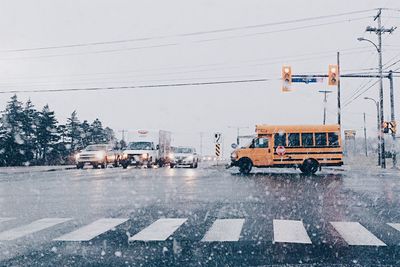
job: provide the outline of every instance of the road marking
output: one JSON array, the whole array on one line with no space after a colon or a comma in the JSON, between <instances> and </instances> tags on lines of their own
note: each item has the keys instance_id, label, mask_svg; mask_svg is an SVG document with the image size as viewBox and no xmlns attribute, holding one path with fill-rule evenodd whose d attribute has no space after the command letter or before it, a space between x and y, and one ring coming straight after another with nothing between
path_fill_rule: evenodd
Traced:
<instances>
[{"instance_id":1,"label":"road marking","mask_svg":"<svg viewBox=\"0 0 400 267\"><path fill-rule=\"evenodd\" d=\"M341 236L349 245L354 245L375 246L387 246L379 239L358 222L330 222L335 229Z\"/></svg>"},{"instance_id":2,"label":"road marking","mask_svg":"<svg viewBox=\"0 0 400 267\"><path fill-rule=\"evenodd\" d=\"M400 231L400 223L387 223L388 225L392 227L398 231Z\"/></svg>"},{"instance_id":3,"label":"road marking","mask_svg":"<svg viewBox=\"0 0 400 267\"><path fill-rule=\"evenodd\" d=\"M51 227L65 222L71 220L71 218L44 218L39 220L38 220L26 225L25 225L5 231L0 233L0 240L4 241L8 241L17 239L22 237Z\"/></svg>"},{"instance_id":4,"label":"road marking","mask_svg":"<svg viewBox=\"0 0 400 267\"><path fill-rule=\"evenodd\" d=\"M0 218L0 223L6 222L7 221L14 220L15 218L10 217L6 217L4 218Z\"/></svg>"},{"instance_id":5,"label":"road marking","mask_svg":"<svg viewBox=\"0 0 400 267\"><path fill-rule=\"evenodd\" d=\"M72 232L65 234L53 240L55 241L89 241L97 236L106 232L127 221L129 218L104 218L96 221L90 224L80 228Z\"/></svg>"},{"instance_id":6,"label":"road marking","mask_svg":"<svg viewBox=\"0 0 400 267\"><path fill-rule=\"evenodd\" d=\"M217 219L210 228L205 235L202 240L204 242L210 242L217 241L221 242L226 241L238 241L240 237L240 235L245 219Z\"/></svg>"},{"instance_id":7,"label":"road marking","mask_svg":"<svg viewBox=\"0 0 400 267\"><path fill-rule=\"evenodd\" d=\"M313 244L310 239L302 222L303 221L291 220L273 220L274 242L293 243Z\"/></svg>"},{"instance_id":8,"label":"road marking","mask_svg":"<svg viewBox=\"0 0 400 267\"><path fill-rule=\"evenodd\" d=\"M187 218L166 218L164 219L160 219L156 221L135 235L129 238L129 241L164 241L178 229L181 225L187 221Z\"/></svg>"}]
</instances>

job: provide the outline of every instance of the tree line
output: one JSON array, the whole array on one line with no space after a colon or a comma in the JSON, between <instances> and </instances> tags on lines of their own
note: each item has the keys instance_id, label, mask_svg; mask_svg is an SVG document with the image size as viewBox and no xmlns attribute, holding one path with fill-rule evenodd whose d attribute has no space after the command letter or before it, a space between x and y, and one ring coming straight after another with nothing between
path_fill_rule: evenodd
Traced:
<instances>
[{"instance_id":1,"label":"tree line","mask_svg":"<svg viewBox=\"0 0 400 267\"><path fill-rule=\"evenodd\" d=\"M73 112L65 124L59 124L54 113L47 104L39 112L30 100L25 103L19 101L15 94L7 104L5 109L2 113L0 119L0 166L44 165L67 164L72 162L74 153L90 144L116 142L115 138L114 131L108 127L103 128L101 121L96 118L91 124L86 120L81 122L78 118L76 110Z\"/></svg>"}]
</instances>

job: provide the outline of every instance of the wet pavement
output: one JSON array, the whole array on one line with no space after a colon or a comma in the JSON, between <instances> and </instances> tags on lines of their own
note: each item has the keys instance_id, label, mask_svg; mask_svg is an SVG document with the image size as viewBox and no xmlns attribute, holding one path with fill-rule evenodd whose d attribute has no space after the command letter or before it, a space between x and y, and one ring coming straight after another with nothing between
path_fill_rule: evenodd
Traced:
<instances>
[{"instance_id":1,"label":"wet pavement","mask_svg":"<svg viewBox=\"0 0 400 267\"><path fill-rule=\"evenodd\" d=\"M53 171L10 171L0 172L0 266L163 266L170 265L193 266L390 266L400 266L400 176L398 171L386 171L382 173L361 168L340 170L326 169L310 177L304 176L295 170L264 169L247 176L238 175L236 169L226 170L222 167L200 166L199 169L125 169L120 168L73 170L57 169Z\"/></svg>"}]
</instances>

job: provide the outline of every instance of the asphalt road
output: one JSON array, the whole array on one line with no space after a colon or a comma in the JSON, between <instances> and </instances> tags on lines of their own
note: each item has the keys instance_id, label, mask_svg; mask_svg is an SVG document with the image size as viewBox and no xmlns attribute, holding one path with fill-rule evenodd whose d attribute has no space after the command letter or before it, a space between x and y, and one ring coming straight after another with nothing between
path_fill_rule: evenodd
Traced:
<instances>
[{"instance_id":1,"label":"asphalt road","mask_svg":"<svg viewBox=\"0 0 400 267\"><path fill-rule=\"evenodd\" d=\"M283 170L265 169L247 176L238 175L236 169L226 170L221 167L201 166L197 169L125 169L120 168L42 171L0 171L0 266L166 266L170 265L193 266L400 266L400 223L400 204L400 176L398 171L388 171L381 173L364 169L339 170L327 169L310 177L304 176L295 170Z\"/></svg>"}]
</instances>

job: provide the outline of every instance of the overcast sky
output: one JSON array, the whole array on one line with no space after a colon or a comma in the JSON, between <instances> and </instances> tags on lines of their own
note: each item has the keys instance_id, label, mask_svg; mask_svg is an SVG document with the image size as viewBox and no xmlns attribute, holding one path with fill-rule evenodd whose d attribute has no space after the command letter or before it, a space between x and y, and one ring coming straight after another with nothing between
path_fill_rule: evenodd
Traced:
<instances>
[{"instance_id":1,"label":"overcast sky","mask_svg":"<svg viewBox=\"0 0 400 267\"><path fill-rule=\"evenodd\" d=\"M328 123L336 123L336 88L329 88L326 81L312 85L295 84L291 93L281 93L280 71L283 64L291 65L295 74L327 74L328 64L336 64L336 51L342 52L341 63L342 73L374 72L378 61L376 49L367 42L358 42L356 38L361 36L377 41L376 36L365 32L366 25L376 26L373 16L377 7L400 9L399 0L375 1L368 0L346 1L298 1L233 0L205 1L102 1L98 0L86 1L57 0L39 1L2 0L0 11L0 91L129 86L269 78L266 82L118 90L45 93L19 93L18 97L25 102L29 97L39 107L48 103L62 123L76 109L81 120L98 118L115 130L152 129L166 129L175 132L175 145L199 145L199 133L204 132L205 153L211 153L211 132L218 131L224 132L226 145L234 142L236 131L227 126L248 126L242 133L253 133L255 124L322 124L323 96L318 90L333 90L328 99ZM366 96L378 98L378 86L373 86L357 99L346 105L351 96L366 89L374 82L367 79L342 79L343 129L362 130L362 112L367 112L368 134L375 135L376 119L375 106L362 98ZM383 62L388 66L400 59L400 28L394 34L383 36L384 50ZM388 27L400 25L400 11L384 10L383 25ZM389 116L389 86L385 80L386 107L384 116ZM2 110L12 94L0 94L0 106ZM396 91L396 102L399 106L400 93ZM297 19L301 20L291 23L276 23ZM341 16L330 16L348 12L354 13ZM399 88L400 81L397 77L394 84ZM400 68L399 62L392 69ZM397 119L400 114L397 106Z\"/></svg>"}]
</instances>

